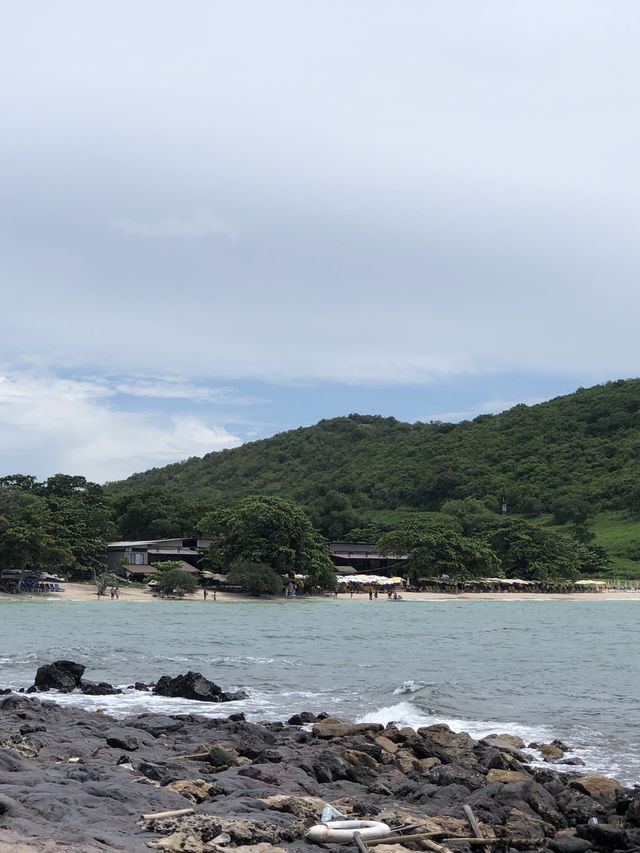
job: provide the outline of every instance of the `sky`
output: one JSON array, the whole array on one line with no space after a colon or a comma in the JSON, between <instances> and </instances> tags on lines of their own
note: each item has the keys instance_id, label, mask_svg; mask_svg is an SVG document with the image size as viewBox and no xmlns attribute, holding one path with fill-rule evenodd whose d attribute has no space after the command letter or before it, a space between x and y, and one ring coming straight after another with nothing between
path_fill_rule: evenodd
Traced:
<instances>
[{"instance_id":1,"label":"sky","mask_svg":"<svg viewBox=\"0 0 640 853\"><path fill-rule=\"evenodd\" d=\"M182 0L111 0L103 5L77 0L5 0L0 35L0 474L74 472L100 482L355 411L409 420L458 420L546 399L603 381L639 375L640 167L640 5L634 0L483 0Z\"/></svg>"}]
</instances>

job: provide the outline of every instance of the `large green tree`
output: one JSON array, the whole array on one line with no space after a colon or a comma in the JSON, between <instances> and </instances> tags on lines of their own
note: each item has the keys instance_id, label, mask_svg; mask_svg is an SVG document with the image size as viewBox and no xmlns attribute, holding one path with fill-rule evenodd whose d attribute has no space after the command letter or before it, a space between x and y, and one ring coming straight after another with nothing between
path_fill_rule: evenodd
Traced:
<instances>
[{"instance_id":1,"label":"large green tree","mask_svg":"<svg viewBox=\"0 0 640 853\"><path fill-rule=\"evenodd\" d=\"M519 519L504 517L485 525L480 534L483 540L492 548L499 558L506 577L530 580L545 580L574 579L578 577L584 561L589 559L588 549L583 545L565 537Z\"/></svg>"},{"instance_id":2,"label":"large green tree","mask_svg":"<svg viewBox=\"0 0 640 853\"><path fill-rule=\"evenodd\" d=\"M382 536L377 545L382 553L391 557L408 554L408 558L402 570L413 578L438 576L445 574L458 579L481 576L495 576L500 574L500 563L491 547L486 543L474 538L464 536L449 527L439 524L426 525L417 523L407 522L397 529Z\"/></svg>"},{"instance_id":3,"label":"large green tree","mask_svg":"<svg viewBox=\"0 0 640 853\"><path fill-rule=\"evenodd\" d=\"M267 564L281 576L293 570L307 575L309 585L324 588L334 588L337 583L327 547L319 533L314 529L309 518L301 508L292 502L281 498L269 496L258 496L244 499L231 508L221 509L208 513L199 523L203 536L212 539L213 543L206 558L207 564L223 571L237 561Z\"/></svg>"},{"instance_id":4,"label":"large green tree","mask_svg":"<svg viewBox=\"0 0 640 853\"><path fill-rule=\"evenodd\" d=\"M103 569L106 553L106 543L114 534L110 504L101 486L88 482L85 478L58 474L40 483L30 476L12 475L0 479L0 558L3 566L37 570L49 569L90 574Z\"/></svg>"},{"instance_id":5,"label":"large green tree","mask_svg":"<svg viewBox=\"0 0 640 853\"><path fill-rule=\"evenodd\" d=\"M161 488L153 488L119 497L114 501L114 513L119 535L125 540L172 538L195 535L197 522L202 513L197 507L178 496L172 491Z\"/></svg>"}]
</instances>

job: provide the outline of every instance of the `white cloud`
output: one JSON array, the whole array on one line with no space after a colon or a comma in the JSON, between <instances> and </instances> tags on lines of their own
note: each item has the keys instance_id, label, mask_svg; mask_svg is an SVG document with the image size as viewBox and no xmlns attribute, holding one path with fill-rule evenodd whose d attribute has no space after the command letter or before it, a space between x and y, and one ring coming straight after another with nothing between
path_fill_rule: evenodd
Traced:
<instances>
[{"instance_id":1,"label":"white cloud","mask_svg":"<svg viewBox=\"0 0 640 853\"><path fill-rule=\"evenodd\" d=\"M0 248L4 284L1 353L9 364L28 358L91 372L127 375L174 373L197 378L404 384L448 376L513 372L580 377L583 383L640 372L636 324L640 309L640 170L633 168L640 140L637 93L640 76L640 4L579 0L525 4L504 0L443 2L369 0L364 30L361 3L327 0L221 3L193 0L179 17L168 0L104 3L98 26L93 4L61 0L32 14L28 3L7 4L0 36L0 67L15 84L0 88Z\"/></svg>"},{"instance_id":2,"label":"white cloud","mask_svg":"<svg viewBox=\"0 0 640 853\"><path fill-rule=\"evenodd\" d=\"M239 229L237 223L229 219L217 217L207 211L198 211L192 215L185 217L171 216L163 217L155 221L137 221L133 219L122 217L113 220L112 225L114 230L129 236L149 238L174 238L180 240L196 240L213 236L220 236L234 242L239 236Z\"/></svg>"},{"instance_id":3,"label":"white cloud","mask_svg":"<svg viewBox=\"0 0 640 853\"><path fill-rule=\"evenodd\" d=\"M253 405L269 403L268 399L237 394L233 389L195 384L176 377L155 377L151 376L147 378L137 377L126 378L116 381L113 385L114 392L127 396L160 399L183 399L195 402L207 402L222 405Z\"/></svg>"},{"instance_id":4,"label":"white cloud","mask_svg":"<svg viewBox=\"0 0 640 853\"><path fill-rule=\"evenodd\" d=\"M43 477L60 471L78 473L98 482L118 479L137 471L241 444L241 440L223 428L190 416L174 415L166 422L157 415L123 411L111 407L113 391L102 381L80 381L15 373L0 378L0 469L4 472L24 472Z\"/></svg>"}]
</instances>

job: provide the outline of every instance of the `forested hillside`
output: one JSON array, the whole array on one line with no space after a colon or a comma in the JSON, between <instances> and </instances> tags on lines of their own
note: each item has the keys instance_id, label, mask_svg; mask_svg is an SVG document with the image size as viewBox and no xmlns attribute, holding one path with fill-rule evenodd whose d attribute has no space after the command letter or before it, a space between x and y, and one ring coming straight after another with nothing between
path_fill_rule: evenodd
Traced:
<instances>
[{"instance_id":1,"label":"forested hillside","mask_svg":"<svg viewBox=\"0 0 640 853\"><path fill-rule=\"evenodd\" d=\"M373 511L408 510L437 511L447 501L473 496L497 509L502 495L506 496L509 511L532 519L549 513L557 524L579 523L604 510L634 513L640 510L640 380L621 380L589 388L534 406L519 405L499 415L485 415L459 423L403 423L391 418L358 415L322 421L313 427L297 429L263 440L135 475L107 487L118 498L162 486L182 500L208 506L228 505L250 494L279 495L297 500L325 527L332 514L344 521L343 527L356 526Z\"/></svg>"}]
</instances>

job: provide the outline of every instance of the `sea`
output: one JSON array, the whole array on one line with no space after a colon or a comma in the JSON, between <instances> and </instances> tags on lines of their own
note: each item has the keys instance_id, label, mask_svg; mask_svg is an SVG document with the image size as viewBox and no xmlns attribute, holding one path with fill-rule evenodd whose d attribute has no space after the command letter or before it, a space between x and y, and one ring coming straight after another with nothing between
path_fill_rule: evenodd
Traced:
<instances>
[{"instance_id":1,"label":"sea","mask_svg":"<svg viewBox=\"0 0 640 853\"><path fill-rule=\"evenodd\" d=\"M303 710L329 713L344 719L421 726L442 722L476 737L505 732L520 735L527 743L561 738L590 771L607 773L630 785L640 782L640 601L562 600L535 601L517 598L495 601L402 601L337 599L221 602L182 601L4 601L0 602L0 687L20 688L32 684L37 666L61 658L82 662L90 680L106 680L124 689L120 696L48 695L57 702L102 710L119 717L139 712L200 713L214 717L243 711L249 720L284 720ZM194 669L227 689L245 689L248 699L219 705L162 698L132 688L133 681L152 681L164 674L175 675Z\"/></svg>"}]
</instances>

